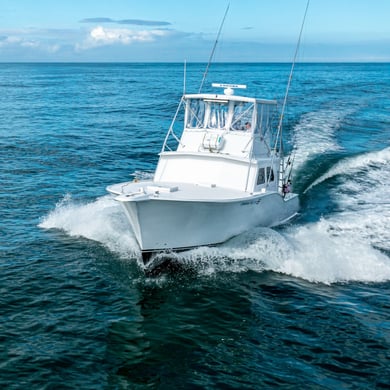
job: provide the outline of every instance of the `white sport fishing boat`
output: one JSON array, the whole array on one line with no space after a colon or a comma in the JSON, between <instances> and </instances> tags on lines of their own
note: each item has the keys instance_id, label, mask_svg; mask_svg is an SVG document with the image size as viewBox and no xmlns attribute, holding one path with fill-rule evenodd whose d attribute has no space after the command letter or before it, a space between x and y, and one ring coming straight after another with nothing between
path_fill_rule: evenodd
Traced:
<instances>
[{"instance_id":1,"label":"white sport fishing boat","mask_svg":"<svg viewBox=\"0 0 390 390\"><path fill-rule=\"evenodd\" d=\"M286 223L297 214L299 207L298 195L291 192L289 180L291 171L290 160L283 157L281 143L281 127L277 125L276 101L235 95L236 89L245 89L246 85L214 84L219 93L184 94L165 139L153 180L132 181L111 185L107 189L123 207L145 260L148 253L171 250L181 250L195 247L219 244L256 226L272 227Z\"/></svg>"}]
</instances>

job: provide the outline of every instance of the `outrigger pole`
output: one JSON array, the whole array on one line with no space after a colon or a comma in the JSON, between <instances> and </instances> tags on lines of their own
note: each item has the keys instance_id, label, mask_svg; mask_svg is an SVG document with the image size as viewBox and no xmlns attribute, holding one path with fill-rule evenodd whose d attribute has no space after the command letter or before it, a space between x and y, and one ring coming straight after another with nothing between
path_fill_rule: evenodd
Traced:
<instances>
[{"instance_id":1,"label":"outrigger pole","mask_svg":"<svg viewBox=\"0 0 390 390\"><path fill-rule=\"evenodd\" d=\"M219 39L225 20L230 6L230 3L228 3L226 10L219 29L216 39L207 64L203 77L198 93L202 93L201 92L202 89L208 73L209 68L211 64Z\"/></svg>"}]
</instances>

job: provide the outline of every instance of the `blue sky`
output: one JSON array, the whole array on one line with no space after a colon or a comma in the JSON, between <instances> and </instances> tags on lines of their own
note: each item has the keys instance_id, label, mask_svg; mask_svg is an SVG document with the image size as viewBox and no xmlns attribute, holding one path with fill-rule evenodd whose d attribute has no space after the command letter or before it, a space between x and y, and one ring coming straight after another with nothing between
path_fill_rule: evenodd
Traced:
<instances>
[{"instance_id":1,"label":"blue sky","mask_svg":"<svg viewBox=\"0 0 390 390\"><path fill-rule=\"evenodd\" d=\"M252 62L275 61L291 61L307 0L208 0L185 1L180 0L0 0L0 62L19 61L133 61L178 62L207 61L228 2L230 6L215 57L215 61L235 61ZM390 62L390 0L311 0L303 36L299 61L371 61Z\"/></svg>"}]
</instances>

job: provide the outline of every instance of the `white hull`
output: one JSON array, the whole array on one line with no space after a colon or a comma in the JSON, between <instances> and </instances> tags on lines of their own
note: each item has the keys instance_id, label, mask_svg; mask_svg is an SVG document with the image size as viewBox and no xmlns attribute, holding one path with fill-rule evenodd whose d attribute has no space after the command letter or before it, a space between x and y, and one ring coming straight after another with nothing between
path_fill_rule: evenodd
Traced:
<instances>
[{"instance_id":1,"label":"white hull","mask_svg":"<svg viewBox=\"0 0 390 390\"><path fill-rule=\"evenodd\" d=\"M282 224L296 215L299 207L298 196L292 194L286 199L276 192L227 201L190 201L147 198L142 200L119 200L125 211L133 230L141 250L145 252L173 249L180 249L221 243L256 226L270 227Z\"/></svg>"}]
</instances>

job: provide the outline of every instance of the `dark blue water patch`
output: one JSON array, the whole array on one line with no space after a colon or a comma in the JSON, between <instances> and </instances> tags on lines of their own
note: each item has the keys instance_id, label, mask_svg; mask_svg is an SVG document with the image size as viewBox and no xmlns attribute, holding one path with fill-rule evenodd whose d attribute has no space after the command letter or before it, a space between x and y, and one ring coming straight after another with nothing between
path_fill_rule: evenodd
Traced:
<instances>
[{"instance_id":1,"label":"dark blue water patch","mask_svg":"<svg viewBox=\"0 0 390 390\"><path fill-rule=\"evenodd\" d=\"M255 386L303 385L302 377L312 385L341 386L353 377L355 383L380 383L380 371L385 368L385 361L380 362L374 357L366 360L366 353L373 349L383 350L382 344L372 339L368 339L354 349L354 343L345 343L344 338L360 339L365 330L347 313L341 312L341 318L336 321L332 305L322 297L323 293L309 301L300 292L304 289L279 279L276 287L272 275L264 275L259 286L258 275L245 274L242 281L242 290L228 289L214 288L212 283L208 288L209 294L205 294L199 283L192 281L191 286L180 286L180 295L172 285L162 291L155 287L143 289L139 310L148 325L136 324L124 320L108 333L115 339L115 349L110 357L115 363L115 370L111 373L112 383L116 385L122 380L135 385L162 386L179 386L184 383L188 386L248 388ZM196 298L190 308L183 306L187 294ZM347 349L355 358L343 357ZM170 308L169 318L165 318L166 307ZM172 359L165 359L170 351ZM136 359L129 361L129 353ZM339 331L339 326L343 327L344 331Z\"/></svg>"},{"instance_id":2,"label":"dark blue water patch","mask_svg":"<svg viewBox=\"0 0 390 390\"><path fill-rule=\"evenodd\" d=\"M388 64L299 64L293 80L285 134L290 150L295 150L297 132L303 131L297 157L300 163L294 174L294 186L301 196L300 217L288 226L262 234L254 230L252 240L234 240L228 256L222 247L214 257L206 249L197 256L201 265L187 263L177 271L148 277L143 271L138 250L128 242L127 224L115 220L119 213L114 204L105 205L105 186L144 175L151 176L183 88L183 64L0 64L0 163L1 177L0 208L0 310L0 385L4 388L274 388L386 388L389 383L389 284L382 276L387 272L389 254L385 244L387 231L385 202L389 138ZM282 99L290 68L289 64L214 64L209 75L209 81L247 83L250 96ZM205 64L187 64L187 92L197 92ZM277 245L303 237L311 243L295 256ZM64 221L43 229L41 222L56 212ZM333 171L344 163L358 166L349 172ZM341 245L359 246L352 258ZM319 114L315 131L304 137ZM289 273L278 263L295 265ZM257 255L264 264L250 267ZM341 241L333 239L332 232L336 231ZM345 205L345 197L357 202ZM361 194L373 194L371 201ZM208 82L204 91L213 91ZM65 218L67 209L72 223ZM321 227L323 217L328 225Z\"/></svg>"}]
</instances>

